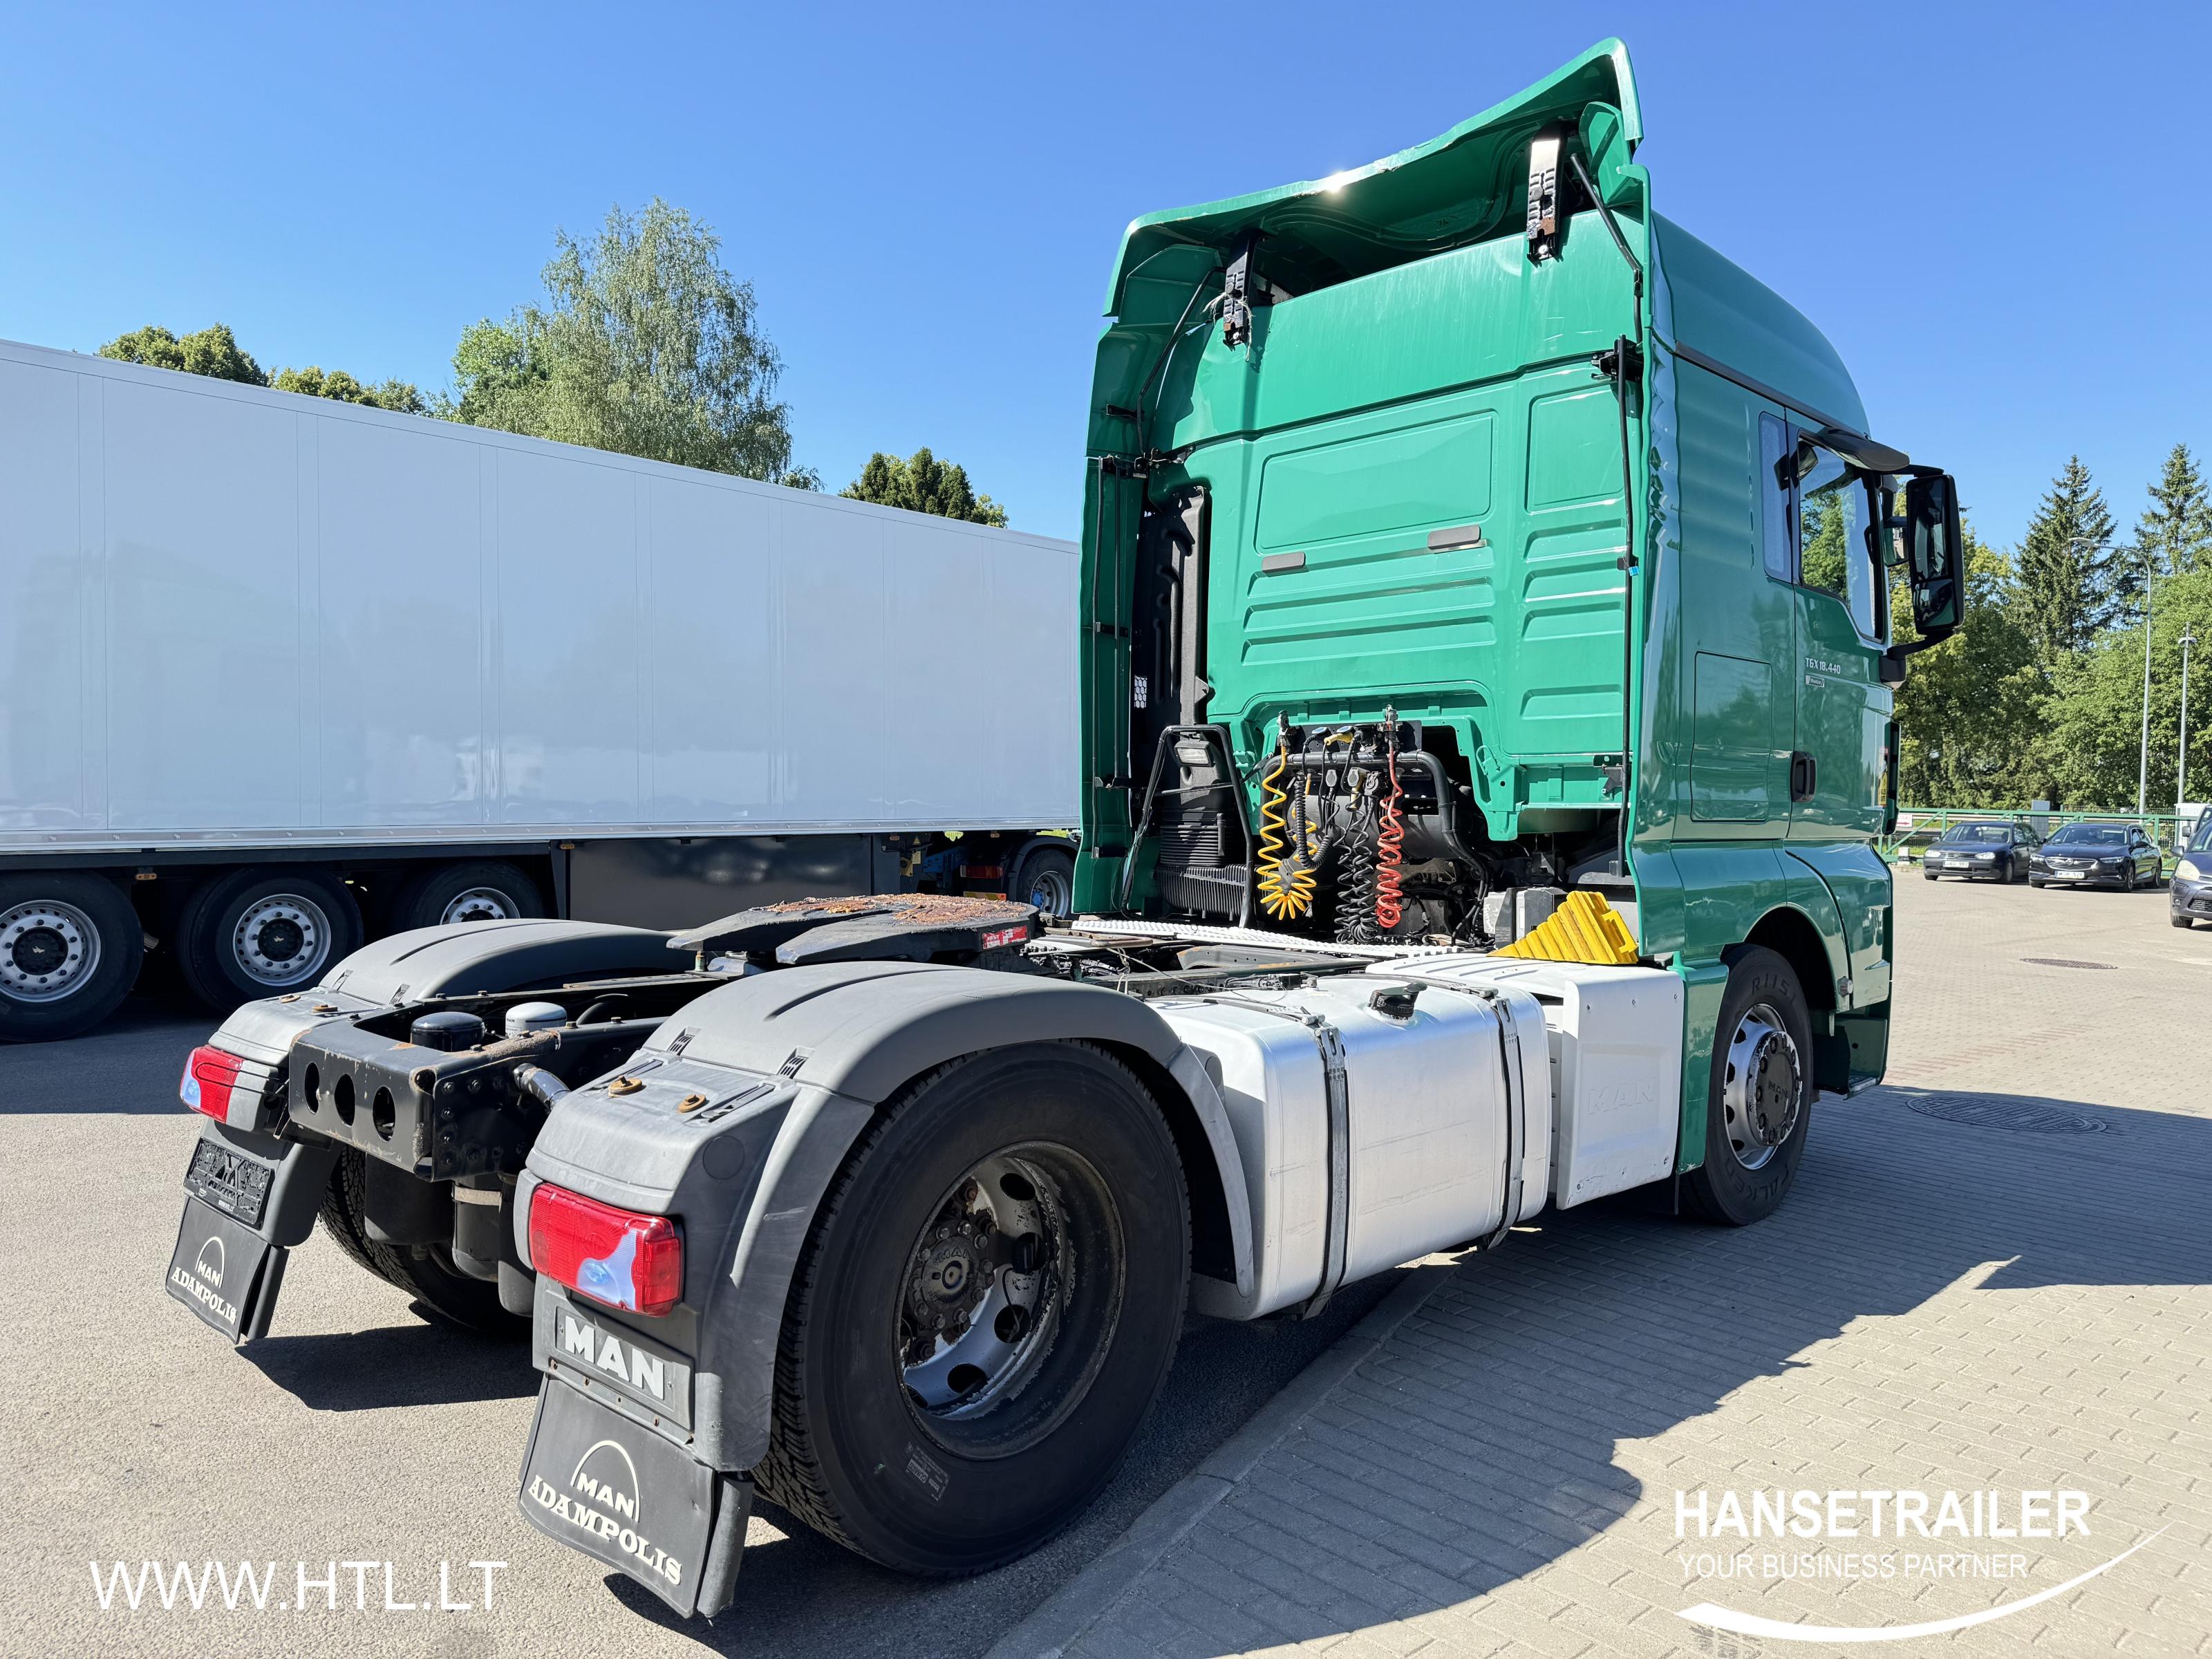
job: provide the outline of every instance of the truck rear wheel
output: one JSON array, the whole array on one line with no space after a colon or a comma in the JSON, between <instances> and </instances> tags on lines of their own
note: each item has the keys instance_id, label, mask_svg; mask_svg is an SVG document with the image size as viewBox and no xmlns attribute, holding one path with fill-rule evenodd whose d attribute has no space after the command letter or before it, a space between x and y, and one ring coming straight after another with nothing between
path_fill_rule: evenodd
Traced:
<instances>
[{"instance_id":1,"label":"truck rear wheel","mask_svg":"<svg viewBox=\"0 0 2212 1659\"><path fill-rule=\"evenodd\" d=\"M406 884L394 909L394 931L466 922L543 917L546 910L536 884L517 866L503 861L477 860L434 866Z\"/></svg>"},{"instance_id":2,"label":"truck rear wheel","mask_svg":"<svg viewBox=\"0 0 2212 1659\"><path fill-rule=\"evenodd\" d=\"M0 875L0 1041L32 1041L65 1038L88 1030L114 1011L132 988L143 958L143 931L131 901L116 884L97 874L73 872Z\"/></svg>"},{"instance_id":3,"label":"truck rear wheel","mask_svg":"<svg viewBox=\"0 0 2212 1659\"><path fill-rule=\"evenodd\" d=\"M1810 1020L1801 984L1786 959L1765 947L1744 946L1730 953L1729 978L1715 1034L1704 1164L1684 1178L1684 1189L1692 1212L1713 1223L1741 1226L1762 1219L1779 1207L1793 1182L1806 1143L1815 1091Z\"/></svg>"},{"instance_id":4,"label":"truck rear wheel","mask_svg":"<svg viewBox=\"0 0 2212 1659\"><path fill-rule=\"evenodd\" d=\"M208 881L186 903L179 921L178 954L179 968L191 991L210 1006L226 1010L251 1000L306 988L318 983L324 972L360 946L364 934L358 906L345 884L331 876L304 866L264 866L243 869Z\"/></svg>"},{"instance_id":5,"label":"truck rear wheel","mask_svg":"<svg viewBox=\"0 0 2212 1659\"><path fill-rule=\"evenodd\" d=\"M825 1200L798 1267L780 1340L772 1448L754 1476L770 1499L854 1551L903 1572L948 1577L985 1571L1033 1550L1078 1516L1110 1479L1158 1396L1180 1334L1188 1285L1189 1216L1178 1153L1158 1106L1127 1068L1090 1046L1048 1042L995 1051L941 1067L908 1087L863 1136Z\"/></svg>"},{"instance_id":6,"label":"truck rear wheel","mask_svg":"<svg viewBox=\"0 0 2212 1659\"><path fill-rule=\"evenodd\" d=\"M491 1335L518 1338L528 1331L529 1319L509 1313L501 1305L496 1282L477 1279L455 1270L446 1253L434 1248L422 1250L385 1243L369 1237L366 1227L365 1154L353 1147L341 1147L319 1213L324 1227L343 1252L358 1265L395 1285L434 1313L452 1322Z\"/></svg>"}]
</instances>

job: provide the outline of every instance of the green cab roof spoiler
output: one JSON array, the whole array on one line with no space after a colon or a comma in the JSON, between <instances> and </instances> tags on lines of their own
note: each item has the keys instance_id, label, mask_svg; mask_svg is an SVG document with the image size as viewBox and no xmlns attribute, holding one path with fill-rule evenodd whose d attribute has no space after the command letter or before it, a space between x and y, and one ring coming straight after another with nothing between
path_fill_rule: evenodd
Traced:
<instances>
[{"instance_id":1,"label":"green cab roof spoiler","mask_svg":"<svg viewBox=\"0 0 2212 1659\"><path fill-rule=\"evenodd\" d=\"M1109 284L1104 311L1119 315L1129 274L1165 247L1194 245L1225 248L1245 231L1258 230L1279 240L1268 271L1294 291L1364 274L1493 235L1522 210L1527 184L1527 147L1531 136L1549 122L1577 118L1586 106L1599 102L1618 109L1630 153L1643 137L1639 106L1627 49L1619 40L1603 40L1546 78L1434 138L1388 157L1338 174L1138 218L1127 228Z\"/></svg>"}]
</instances>

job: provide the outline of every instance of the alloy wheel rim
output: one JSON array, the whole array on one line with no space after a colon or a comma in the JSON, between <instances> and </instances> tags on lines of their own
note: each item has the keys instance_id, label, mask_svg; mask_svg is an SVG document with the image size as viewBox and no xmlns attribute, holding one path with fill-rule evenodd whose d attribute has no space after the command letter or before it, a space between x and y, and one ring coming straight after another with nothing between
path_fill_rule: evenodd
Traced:
<instances>
[{"instance_id":1,"label":"alloy wheel rim","mask_svg":"<svg viewBox=\"0 0 2212 1659\"><path fill-rule=\"evenodd\" d=\"M100 933L88 915L75 905L59 900L42 899L19 903L0 915L0 988L13 1000L40 1005L60 1000L79 991L96 972L100 958Z\"/></svg>"},{"instance_id":2,"label":"alloy wheel rim","mask_svg":"<svg viewBox=\"0 0 2212 1659\"><path fill-rule=\"evenodd\" d=\"M440 917L441 925L515 919L517 914L512 901L505 892L495 887L476 887L456 895L444 908Z\"/></svg>"},{"instance_id":3,"label":"alloy wheel rim","mask_svg":"<svg viewBox=\"0 0 2212 1659\"><path fill-rule=\"evenodd\" d=\"M230 933L231 955L240 971L255 982L269 987L287 987L306 982L319 971L330 957L331 926L326 913L316 901L303 895L282 893L262 896L246 905Z\"/></svg>"},{"instance_id":4,"label":"alloy wheel rim","mask_svg":"<svg viewBox=\"0 0 2212 1659\"><path fill-rule=\"evenodd\" d=\"M1801 1112L1803 1074L1800 1054L1783 1019L1771 1004L1759 1003L1745 1011L1729 1043L1722 1097L1725 1133L1737 1164L1747 1171L1758 1171L1769 1164L1793 1134Z\"/></svg>"}]
</instances>

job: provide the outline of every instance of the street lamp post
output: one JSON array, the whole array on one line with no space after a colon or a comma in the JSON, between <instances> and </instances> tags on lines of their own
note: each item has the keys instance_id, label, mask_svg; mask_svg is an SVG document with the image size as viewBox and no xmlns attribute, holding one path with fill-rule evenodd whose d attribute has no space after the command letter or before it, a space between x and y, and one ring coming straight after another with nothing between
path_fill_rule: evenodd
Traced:
<instances>
[{"instance_id":1,"label":"street lamp post","mask_svg":"<svg viewBox=\"0 0 2212 1659\"><path fill-rule=\"evenodd\" d=\"M2148 725L2151 680L2153 611L2153 573L2149 551L2145 549L2144 599L2145 641L2137 812L2139 818L2147 810Z\"/></svg>"}]
</instances>

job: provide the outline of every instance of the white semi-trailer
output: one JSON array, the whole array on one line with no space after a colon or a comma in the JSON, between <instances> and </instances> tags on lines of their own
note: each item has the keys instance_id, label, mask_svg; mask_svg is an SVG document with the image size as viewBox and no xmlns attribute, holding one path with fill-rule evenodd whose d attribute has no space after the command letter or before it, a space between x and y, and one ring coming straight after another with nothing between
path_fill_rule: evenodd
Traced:
<instances>
[{"instance_id":1,"label":"white semi-trailer","mask_svg":"<svg viewBox=\"0 0 2212 1659\"><path fill-rule=\"evenodd\" d=\"M0 342L0 1039L68 1036L100 1020L132 987L149 940L172 950L190 988L219 1006L307 987L369 938L439 922L545 915L662 927L804 893L1011 890L1064 912L1074 864L1061 829L1076 820L1076 548L1071 544L470 427Z\"/></svg>"}]
</instances>

